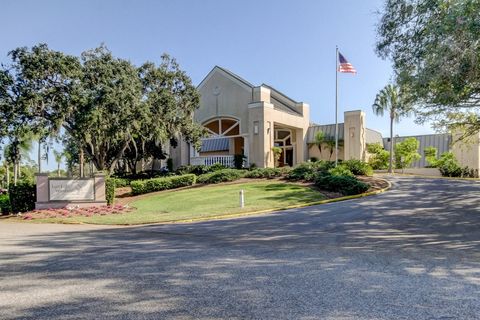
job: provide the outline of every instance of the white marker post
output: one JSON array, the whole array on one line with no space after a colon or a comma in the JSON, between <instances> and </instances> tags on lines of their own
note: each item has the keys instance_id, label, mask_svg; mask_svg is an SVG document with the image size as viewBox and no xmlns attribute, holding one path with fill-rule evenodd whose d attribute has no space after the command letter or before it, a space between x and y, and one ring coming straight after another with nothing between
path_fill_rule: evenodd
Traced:
<instances>
[{"instance_id":1,"label":"white marker post","mask_svg":"<svg viewBox=\"0 0 480 320\"><path fill-rule=\"evenodd\" d=\"M244 208L244 190L240 190L239 194L240 202L240 208Z\"/></svg>"}]
</instances>

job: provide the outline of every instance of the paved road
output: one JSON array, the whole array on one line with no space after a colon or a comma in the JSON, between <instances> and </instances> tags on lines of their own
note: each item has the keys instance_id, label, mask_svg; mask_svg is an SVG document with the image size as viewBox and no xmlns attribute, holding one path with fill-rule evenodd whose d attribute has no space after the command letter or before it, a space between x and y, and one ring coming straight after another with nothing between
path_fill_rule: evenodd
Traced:
<instances>
[{"instance_id":1,"label":"paved road","mask_svg":"<svg viewBox=\"0 0 480 320\"><path fill-rule=\"evenodd\" d=\"M83 226L18 224L0 222L0 319L422 319L480 319L480 186L479 182L410 178L392 178L393 190L373 197L247 218L191 224L118 228Z\"/></svg>"}]
</instances>

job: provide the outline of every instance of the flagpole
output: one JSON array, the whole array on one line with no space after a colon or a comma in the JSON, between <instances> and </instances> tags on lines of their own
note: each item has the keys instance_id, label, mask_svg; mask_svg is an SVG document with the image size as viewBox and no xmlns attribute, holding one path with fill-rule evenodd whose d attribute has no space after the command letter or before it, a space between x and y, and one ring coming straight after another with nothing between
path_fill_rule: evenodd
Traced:
<instances>
[{"instance_id":1,"label":"flagpole","mask_svg":"<svg viewBox=\"0 0 480 320\"><path fill-rule=\"evenodd\" d=\"M335 66L336 73L335 82L336 80L335 93L335 166L337 166L338 162L338 46L336 46L336 64L335 62L336 68Z\"/></svg>"}]
</instances>

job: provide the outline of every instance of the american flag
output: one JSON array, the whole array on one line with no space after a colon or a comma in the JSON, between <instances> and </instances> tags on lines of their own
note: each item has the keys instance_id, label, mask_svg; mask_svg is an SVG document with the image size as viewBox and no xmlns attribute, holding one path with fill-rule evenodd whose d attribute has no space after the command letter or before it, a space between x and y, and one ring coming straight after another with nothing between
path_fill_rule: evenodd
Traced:
<instances>
[{"instance_id":1,"label":"american flag","mask_svg":"<svg viewBox=\"0 0 480 320\"><path fill-rule=\"evenodd\" d=\"M356 74L357 72L356 70L351 63L348 62L343 55L339 52L339 66L338 71L342 73L351 73Z\"/></svg>"}]
</instances>

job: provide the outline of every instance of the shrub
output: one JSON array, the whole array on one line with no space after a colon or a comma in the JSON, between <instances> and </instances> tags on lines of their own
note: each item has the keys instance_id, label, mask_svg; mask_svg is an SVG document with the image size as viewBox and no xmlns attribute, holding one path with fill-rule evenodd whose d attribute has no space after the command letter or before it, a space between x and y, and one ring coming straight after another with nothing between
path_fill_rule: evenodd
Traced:
<instances>
[{"instance_id":1,"label":"shrub","mask_svg":"<svg viewBox=\"0 0 480 320\"><path fill-rule=\"evenodd\" d=\"M234 157L234 167L237 169L242 169L244 166L244 162L246 158L243 154L235 154Z\"/></svg>"},{"instance_id":2,"label":"shrub","mask_svg":"<svg viewBox=\"0 0 480 320\"><path fill-rule=\"evenodd\" d=\"M177 169L176 173L180 175L190 174L201 175L212 172L220 170L226 169L226 167L219 163L217 163L210 166L202 165L190 165L182 166Z\"/></svg>"},{"instance_id":3,"label":"shrub","mask_svg":"<svg viewBox=\"0 0 480 320\"><path fill-rule=\"evenodd\" d=\"M349 169L346 165L342 164L330 169L329 168L328 172L330 175L337 176L354 176L354 175Z\"/></svg>"},{"instance_id":4,"label":"shrub","mask_svg":"<svg viewBox=\"0 0 480 320\"><path fill-rule=\"evenodd\" d=\"M110 180L114 180L116 189L117 188L121 188L129 186L131 181L130 179L124 178L112 177L114 178L110 178Z\"/></svg>"},{"instance_id":5,"label":"shrub","mask_svg":"<svg viewBox=\"0 0 480 320\"><path fill-rule=\"evenodd\" d=\"M105 190L107 205L110 205L114 203L115 195L115 190L116 186L117 178L107 178L105 181Z\"/></svg>"},{"instance_id":6,"label":"shrub","mask_svg":"<svg viewBox=\"0 0 480 320\"><path fill-rule=\"evenodd\" d=\"M16 186L12 184L9 187L9 195L11 207L11 211L14 213L25 212L33 210L35 208L36 194L36 185L30 182L22 181L18 182Z\"/></svg>"},{"instance_id":7,"label":"shrub","mask_svg":"<svg viewBox=\"0 0 480 320\"><path fill-rule=\"evenodd\" d=\"M207 166L207 171L209 172L213 172L225 169L227 169L227 167L219 163L216 163L210 166Z\"/></svg>"},{"instance_id":8,"label":"shrub","mask_svg":"<svg viewBox=\"0 0 480 320\"><path fill-rule=\"evenodd\" d=\"M264 178L271 179L273 178L282 176L282 170L279 168L257 168L246 172L245 177L248 178Z\"/></svg>"},{"instance_id":9,"label":"shrub","mask_svg":"<svg viewBox=\"0 0 480 320\"><path fill-rule=\"evenodd\" d=\"M208 166L202 165L187 165L183 166L180 166L176 171L177 174L180 175L191 174L200 175L208 172Z\"/></svg>"},{"instance_id":10,"label":"shrub","mask_svg":"<svg viewBox=\"0 0 480 320\"><path fill-rule=\"evenodd\" d=\"M172 172L174 171L173 168L173 160L172 158L168 158L167 161L167 166L168 172Z\"/></svg>"},{"instance_id":11,"label":"shrub","mask_svg":"<svg viewBox=\"0 0 480 320\"><path fill-rule=\"evenodd\" d=\"M1 194L0 197L0 214L7 214L11 212L11 208L9 196L8 194Z\"/></svg>"},{"instance_id":12,"label":"shrub","mask_svg":"<svg viewBox=\"0 0 480 320\"><path fill-rule=\"evenodd\" d=\"M272 149L271 149L273 154L275 165L276 166L278 166L278 162L280 158L283 151L282 148L278 147L274 146L276 147L272 147Z\"/></svg>"},{"instance_id":13,"label":"shrub","mask_svg":"<svg viewBox=\"0 0 480 320\"><path fill-rule=\"evenodd\" d=\"M419 142L416 138L412 137L404 140L405 141L400 142L395 145L395 150L394 154L395 158L395 164L396 168L403 169L408 167L414 162L420 159L422 155L418 154Z\"/></svg>"},{"instance_id":14,"label":"shrub","mask_svg":"<svg viewBox=\"0 0 480 320\"><path fill-rule=\"evenodd\" d=\"M437 148L433 147L434 146L429 146L424 149L424 153L425 159L428 163L428 165L427 167L433 168L437 167L437 155L438 151Z\"/></svg>"},{"instance_id":15,"label":"shrub","mask_svg":"<svg viewBox=\"0 0 480 320\"><path fill-rule=\"evenodd\" d=\"M240 179L243 176L243 172L239 170L233 169L225 169L221 170L210 173L205 174L198 177L198 181L199 183L210 184L233 181Z\"/></svg>"},{"instance_id":16,"label":"shrub","mask_svg":"<svg viewBox=\"0 0 480 320\"><path fill-rule=\"evenodd\" d=\"M342 162L342 165L346 166L354 175L358 175L371 176L373 175L373 170L371 166L367 163L360 160L352 159L351 160L347 160Z\"/></svg>"},{"instance_id":17,"label":"shrub","mask_svg":"<svg viewBox=\"0 0 480 320\"><path fill-rule=\"evenodd\" d=\"M369 189L369 185L360 181L354 176L345 176L329 175L331 174L324 175L321 174L316 176L315 184L321 189L329 191L338 192L344 195L353 195L363 193Z\"/></svg>"},{"instance_id":18,"label":"shrub","mask_svg":"<svg viewBox=\"0 0 480 320\"><path fill-rule=\"evenodd\" d=\"M145 180L136 180L131 182L132 194L136 195L148 193L158 191L177 188L187 186L193 185L196 180L196 176L193 174L186 174L179 176L173 176L161 178L156 178Z\"/></svg>"},{"instance_id":19,"label":"shrub","mask_svg":"<svg viewBox=\"0 0 480 320\"><path fill-rule=\"evenodd\" d=\"M373 168L371 169L378 170L387 169L389 165L389 162L390 152L384 149L382 145L379 143L374 143L370 144L367 144L367 152L371 155L368 161L368 164Z\"/></svg>"},{"instance_id":20,"label":"shrub","mask_svg":"<svg viewBox=\"0 0 480 320\"><path fill-rule=\"evenodd\" d=\"M438 168L442 175L442 176L453 177L461 177L463 172L463 171L453 153L451 152L446 152L441 155L441 156L436 162L436 164Z\"/></svg>"},{"instance_id":21,"label":"shrub","mask_svg":"<svg viewBox=\"0 0 480 320\"><path fill-rule=\"evenodd\" d=\"M313 181L316 174L320 172L325 173L330 169L334 167L334 162L320 160L316 162L305 162L298 165L289 171L286 177L289 180L300 180Z\"/></svg>"}]
</instances>

